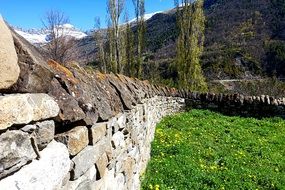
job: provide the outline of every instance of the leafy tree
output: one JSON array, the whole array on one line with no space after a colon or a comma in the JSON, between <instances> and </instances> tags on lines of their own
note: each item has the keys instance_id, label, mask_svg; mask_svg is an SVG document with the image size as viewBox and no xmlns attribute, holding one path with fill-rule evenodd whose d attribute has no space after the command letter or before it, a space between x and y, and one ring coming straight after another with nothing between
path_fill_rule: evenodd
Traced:
<instances>
[{"instance_id":1,"label":"leafy tree","mask_svg":"<svg viewBox=\"0 0 285 190\"><path fill-rule=\"evenodd\" d=\"M274 41L270 41L266 46L267 46L267 66L267 72L273 76L275 75L280 77L284 77L285 75L285 45L284 41L272 40Z\"/></svg>"},{"instance_id":2,"label":"leafy tree","mask_svg":"<svg viewBox=\"0 0 285 190\"><path fill-rule=\"evenodd\" d=\"M135 60L134 54L135 56L134 45L134 34L131 28L131 25L129 21L129 18L127 10L126 9L125 16L125 23L126 23L123 28L123 43L122 54L123 56L122 60L124 67L124 74L128 76L134 77L135 75Z\"/></svg>"},{"instance_id":3,"label":"leafy tree","mask_svg":"<svg viewBox=\"0 0 285 190\"><path fill-rule=\"evenodd\" d=\"M207 91L207 84L203 75L200 63L200 58L202 54L203 50L204 37L205 25L205 18L203 10L203 0L198 0L194 3L191 3L191 0L182 0L181 4L180 0L174 0L177 8L177 22L179 30L179 36L177 42L177 56L176 60L177 68L179 79L179 86L185 88L195 91Z\"/></svg>"}]
</instances>

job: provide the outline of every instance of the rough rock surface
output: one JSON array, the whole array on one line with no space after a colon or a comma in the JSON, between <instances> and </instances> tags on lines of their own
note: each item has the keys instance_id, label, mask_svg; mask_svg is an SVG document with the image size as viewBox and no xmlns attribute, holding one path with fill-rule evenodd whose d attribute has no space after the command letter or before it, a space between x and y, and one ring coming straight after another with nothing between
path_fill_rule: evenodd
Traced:
<instances>
[{"instance_id":1,"label":"rough rock surface","mask_svg":"<svg viewBox=\"0 0 285 190\"><path fill-rule=\"evenodd\" d=\"M31 133L35 140L39 149L40 150L44 149L54 138L55 130L55 124L53 120L48 120L50 121L37 122L36 124L32 125L27 125L21 129L22 131L26 132Z\"/></svg>"},{"instance_id":2,"label":"rough rock surface","mask_svg":"<svg viewBox=\"0 0 285 190\"><path fill-rule=\"evenodd\" d=\"M88 129L84 126L78 126L69 131L68 132L57 135L55 138L57 141L61 142L66 145L68 149L71 156L73 156L77 154L87 146L89 142L88 133Z\"/></svg>"},{"instance_id":3,"label":"rough rock surface","mask_svg":"<svg viewBox=\"0 0 285 190\"><path fill-rule=\"evenodd\" d=\"M94 125L93 125L90 130L91 134L91 144L94 145L101 139L106 136L107 128L107 123L98 123Z\"/></svg>"},{"instance_id":4,"label":"rough rock surface","mask_svg":"<svg viewBox=\"0 0 285 190\"><path fill-rule=\"evenodd\" d=\"M33 162L28 165L24 166L20 171L0 181L0 188L4 190L34 190L38 189L45 190L53 190L60 187L63 180L65 176L68 172L70 168L70 163L69 154L67 148L61 143L56 142L52 141L44 150L40 152L41 158L40 160L33 160Z\"/></svg>"},{"instance_id":5,"label":"rough rock surface","mask_svg":"<svg viewBox=\"0 0 285 190\"><path fill-rule=\"evenodd\" d=\"M98 121L106 121L127 109L128 110L147 97L152 97L156 95L167 95L171 96L177 94L177 90L155 86L147 82L129 78L122 75L104 74L94 71L87 70L81 67L76 63L70 63L65 67L56 62L51 60L47 60L45 55L32 46L24 39L12 31L19 59L19 63L21 70L20 77L17 83L11 88L9 92L38 93L46 93L53 97L57 102L60 108L60 112L57 121L66 123L83 122L87 125L92 125Z\"/></svg>"},{"instance_id":6,"label":"rough rock surface","mask_svg":"<svg viewBox=\"0 0 285 190\"><path fill-rule=\"evenodd\" d=\"M5 133L0 135L0 179L11 173L12 173L18 170L24 165L31 161L32 159L36 158L36 155L32 146L30 139L29 134L19 131L9 131ZM0 184L0 188L1 190L1 186Z\"/></svg>"},{"instance_id":7,"label":"rough rock surface","mask_svg":"<svg viewBox=\"0 0 285 190\"><path fill-rule=\"evenodd\" d=\"M49 96L45 94L11 94L13 95L0 96L0 131L8 128L14 124L27 124L32 121L37 121L50 118L57 116L59 112L59 108L57 103Z\"/></svg>"},{"instance_id":8,"label":"rough rock surface","mask_svg":"<svg viewBox=\"0 0 285 190\"><path fill-rule=\"evenodd\" d=\"M18 65L18 59L14 45L13 39L10 31L6 24L1 15L0 16L0 67L0 90L2 89L6 89L13 85L18 79L20 73L20 69Z\"/></svg>"},{"instance_id":9,"label":"rough rock surface","mask_svg":"<svg viewBox=\"0 0 285 190\"><path fill-rule=\"evenodd\" d=\"M107 141L104 139L93 146L88 146L83 149L80 153L75 156L72 160L74 163L74 169L72 170L72 174L71 179L75 180L77 179L85 173L91 166L95 164L98 159L99 159L106 149L107 145Z\"/></svg>"}]
</instances>

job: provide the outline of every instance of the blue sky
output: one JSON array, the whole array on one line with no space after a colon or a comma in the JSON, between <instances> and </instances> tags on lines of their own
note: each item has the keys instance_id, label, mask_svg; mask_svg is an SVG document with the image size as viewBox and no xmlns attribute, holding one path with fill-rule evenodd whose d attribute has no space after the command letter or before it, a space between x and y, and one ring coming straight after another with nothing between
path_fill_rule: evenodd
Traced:
<instances>
[{"instance_id":1,"label":"blue sky","mask_svg":"<svg viewBox=\"0 0 285 190\"><path fill-rule=\"evenodd\" d=\"M21 27L25 29L36 28L41 28L42 24L41 19L48 10L53 9L63 11L70 18L71 24L75 25L78 29L87 30L93 28L94 24L94 17L100 17L102 25L105 25L106 11L106 0L0 0L0 13L10 25ZM146 13L151 13L153 12L167 10L173 7L173 0L145 0L146 6ZM126 0L126 5L130 13L130 18L134 17L132 2L132 0Z\"/></svg>"}]
</instances>

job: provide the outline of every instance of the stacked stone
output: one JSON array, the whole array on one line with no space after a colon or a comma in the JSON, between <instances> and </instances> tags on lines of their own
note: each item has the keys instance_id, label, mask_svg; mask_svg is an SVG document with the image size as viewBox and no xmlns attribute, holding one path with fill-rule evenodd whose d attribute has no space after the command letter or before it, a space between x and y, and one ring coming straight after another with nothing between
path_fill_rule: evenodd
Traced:
<instances>
[{"instance_id":1,"label":"stacked stone","mask_svg":"<svg viewBox=\"0 0 285 190\"><path fill-rule=\"evenodd\" d=\"M54 136L55 125L52 119L59 114L59 107L53 98L46 94L40 93L26 93L24 94L6 94L0 96L0 185L0 189L30 189L31 183L35 183L37 186L42 185L49 187L57 185L64 179L60 177L65 173L68 172L70 163L67 149L64 145L53 140ZM18 63L18 57L15 48L11 32L1 17L0 18L0 91L7 92L5 91L17 82L20 74L20 69ZM43 150L40 154L39 150ZM44 179L49 178L49 181ZM33 123L29 125L26 124Z\"/></svg>"},{"instance_id":2,"label":"stacked stone","mask_svg":"<svg viewBox=\"0 0 285 190\"><path fill-rule=\"evenodd\" d=\"M187 106L193 108L211 109L217 111L232 115L252 116L257 117L267 117L274 116L285 117L285 98L277 98L271 97L267 95L255 96L246 96L239 94L223 94L205 93L191 92L187 92L184 96L187 100Z\"/></svg>"},{"instance_id":3,"label":"stacked stone","mask_svg":"<svg viewBox=\"0 0 285 190\"><path fill-rule=\"evenodd\" d=\"M54 61L49 61L30 44L7 27L4 21L0 18L0 94L0 123L0 189L6 190L54 189L65 190L100 189L127 189L136 190L140 188L140 182L139 178L145 169L150 156L150 145L154 137L155 125L165 116L183 110L185 106L185 98L188 106L199 108L209 108L233 113L237 112L247 114L284 114L285 99L275 99L269 96L251 97L245 97L241 95L229 95L205 93L198 93L153 85L148 82L129 78L121 75L105 74L85 70L75 63L70 63L68 68L62 66Z\"/></svg>"},{"instance_id":4,"label":"stacked stone","mask_svg":"<svg viewBox=\"0 0 285 190\"><path fill-rule=\"evenodd\" d=\"M178 97L182 95L177 90L165 87L155 86L146 81L141 81L120 75L105 75L94 72L89 72L74 64L70 64L70 68L66 68L53 61L47 61L44 55L40 53L30 44L7 27L2 18L0 24L0 90L1 94L0 101L0 189L7 190L19 189L23 190L38 189L132 189L139 189L140 184L139 177L145 168L150 156L150 143L154 137L155 125L163 116L183 110L185 104L183 98Z\"/></svg>"}]
</instances>

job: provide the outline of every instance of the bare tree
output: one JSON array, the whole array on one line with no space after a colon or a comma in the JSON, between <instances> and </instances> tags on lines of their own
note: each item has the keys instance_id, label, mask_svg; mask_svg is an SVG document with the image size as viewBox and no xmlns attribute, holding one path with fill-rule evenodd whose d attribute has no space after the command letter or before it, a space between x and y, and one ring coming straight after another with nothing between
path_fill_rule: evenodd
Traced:
<instances>
[{"instance_id":1,"label":"bare tree","mask_svg":"<svg viewBox=\"0 0 285 190\"><path fill-rule=\"evenodd\" d=\"M105 58L104 45L104 37L102 33L101 26L101 24L100 17L96 17L95 20L95 29L94 34L93 34L96 41L96 43L99 49L98 55L99 59L100 71L104 73L108 72L107 71L107 66Z\"/></svg>"},{"instance_id":2,"label":"bare tree","mask_svg":"<svg viewBox=\"0 0 285 190\"><path fill-rule=\"evenodd\" d=\"M114 48L113 53L114 51L114 59L113 68L113 72L117 73L121 73L122 71L122 67L120 61L120 38L119 34L120 32L119 25L119 21L124 8L125 0L108 0L107 5L107 11L109 16L111 31L113 38L113 40L109 39L110 44L111 43L115 43L111 46L109 47Z\"/></svg>"},{"instance_id":3,"label":"bare tree","mask_svg":"<svg viewBox=\"0 0 285 190\"><path fill-rule=\"evenodd\" d=\"M68 23L69 22L69 18L62 12L55 10L51 10L47 12L45 16L42 20L44 27L49 33L48 38L49 36L49 41L44 47L47 51L50 59L52 59L60 63L64 64L67 59L68 52L72 47L75 41L68 36L68 31L63 28L63 25Z\"/></svg>"}]
</instances>

